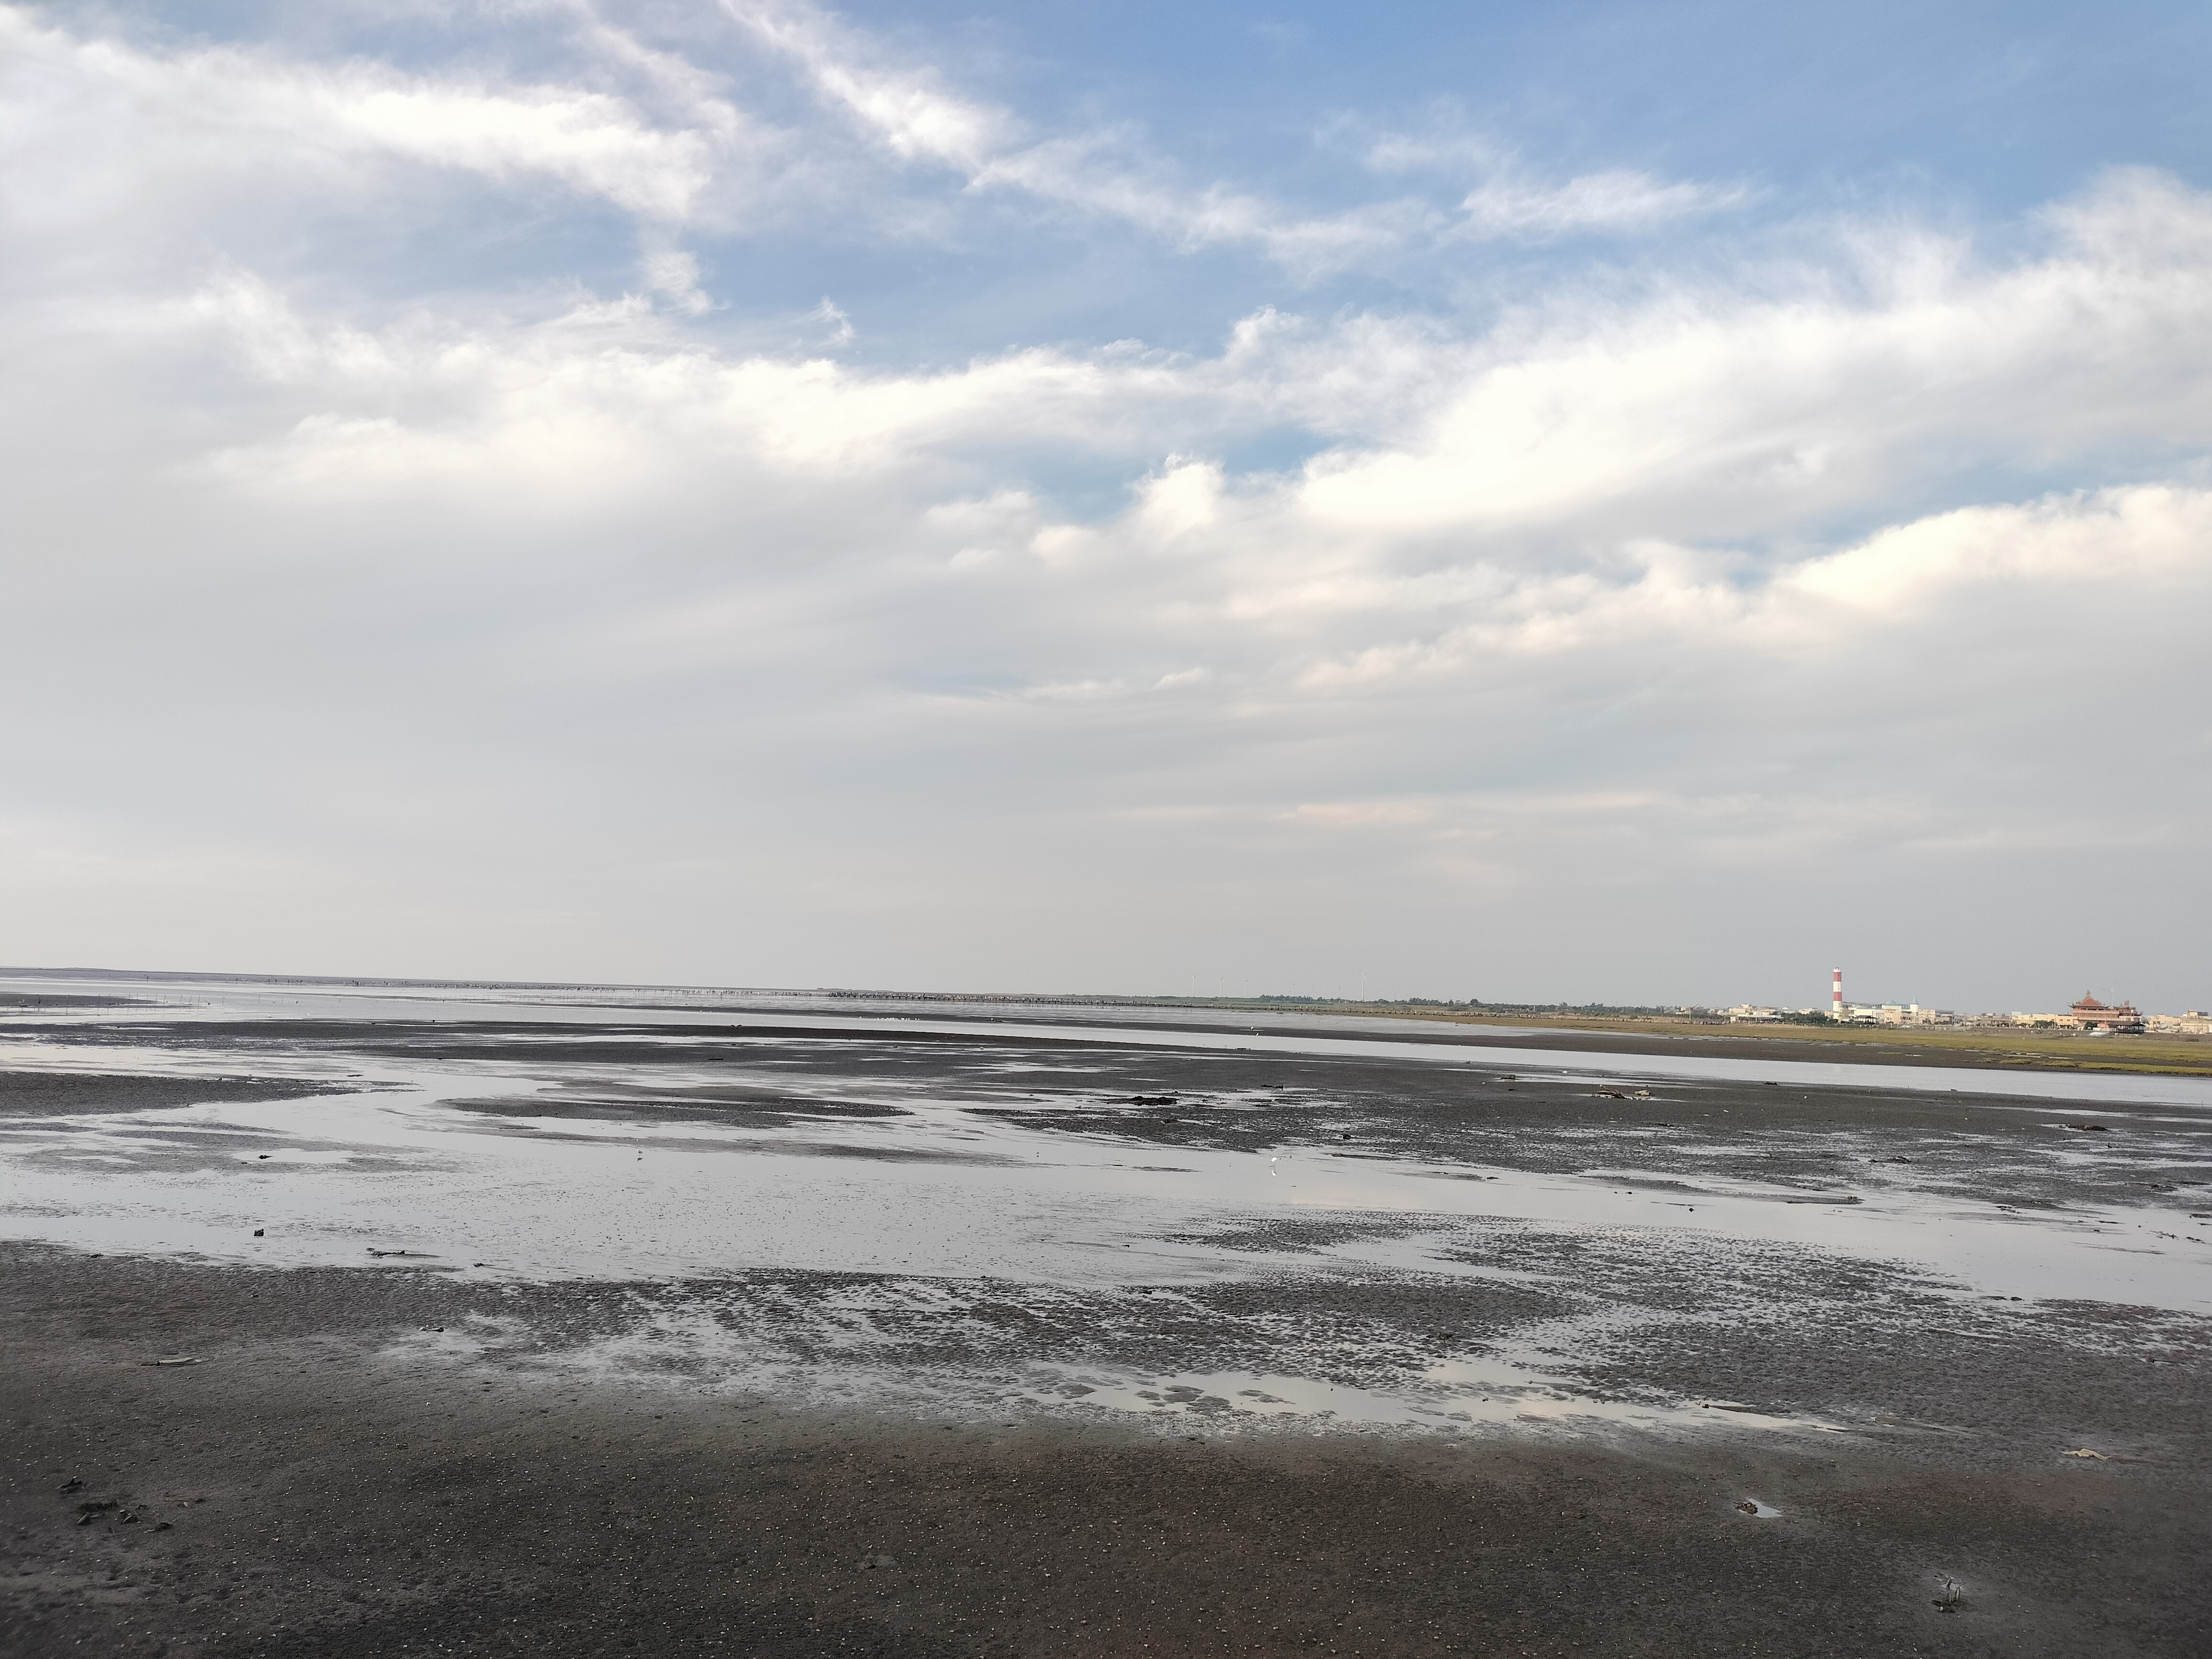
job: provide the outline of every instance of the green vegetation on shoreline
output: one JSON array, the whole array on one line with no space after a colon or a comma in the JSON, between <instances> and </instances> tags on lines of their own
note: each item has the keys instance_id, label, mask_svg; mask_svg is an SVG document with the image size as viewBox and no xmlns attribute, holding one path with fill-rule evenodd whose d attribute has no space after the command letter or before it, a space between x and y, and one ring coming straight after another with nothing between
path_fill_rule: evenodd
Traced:
<instances>
[{"instance_id":1,"label":"green vegetation on shoreline","mask_svg":"<svg viewBox=\"0 0 2212 1659\"><path fill-rule=\"evenodd\" d=\"M1449 1024L1497 1025L1668 1037L1831 1043L1938 1053L1954 1064L1965 1055L1986 1055L1985 1066L2124 1073L2212 1075L2212 1039L2180 1035L2118 1035L2094 1037L2002 1029L1955 1030L1843 1024L1816 1021L1767 1024L1686 1017L1671 1011L1482 1004L1462 1005L1414 1000L1373 1002L1281 997L1227 999L1162 997L1146 1000L1188 1007L1209 1007L1243 1012L1279 1011L1399 1018Z\"/></svg>"}]
</instances>

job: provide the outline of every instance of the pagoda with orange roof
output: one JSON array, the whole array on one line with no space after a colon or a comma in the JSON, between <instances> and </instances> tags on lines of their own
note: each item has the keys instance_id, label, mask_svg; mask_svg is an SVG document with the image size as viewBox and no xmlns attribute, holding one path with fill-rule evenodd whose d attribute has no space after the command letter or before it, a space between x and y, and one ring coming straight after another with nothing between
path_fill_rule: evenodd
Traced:
<instances>
[{"instance_id":1,"label":"pagoda with orange roof","mask_svg":"<svg viewBox=\"0 0 2212 1659\"><path fill-rule=\"evenodd\" d=\"M2140 1033L2144 1030L2143 1018L2132 1004L2106 1005L2086 991L2084 996L2071 1006L2067 1022L2081 1030Z\"/></svg>"}]
</instances>

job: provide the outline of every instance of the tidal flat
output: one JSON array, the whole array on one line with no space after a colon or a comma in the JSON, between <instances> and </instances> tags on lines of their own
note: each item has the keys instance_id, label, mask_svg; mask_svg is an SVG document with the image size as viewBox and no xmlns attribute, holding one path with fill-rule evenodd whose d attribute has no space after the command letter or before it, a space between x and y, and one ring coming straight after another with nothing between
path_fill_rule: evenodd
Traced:
<instances>
[{"instance_id":1,"label":"tidal flat","mask_svg":"<svg viewBox=\"0 0 2212 1659\"><path fill-rule=\"evenodd\" d=\"M2212 1650L2206 1556L2212 1282L2212 1080L1838 1062L1769 1050L1625 1054L1559 1031L1404 1031L1387 1021L961 1005L957 1012L825 998L43 979L0 983L0 1421L9 1425L0 1640L9 1653L714 1652L730 1654L2197 1654Z\"/></svg>"}]
</instances>

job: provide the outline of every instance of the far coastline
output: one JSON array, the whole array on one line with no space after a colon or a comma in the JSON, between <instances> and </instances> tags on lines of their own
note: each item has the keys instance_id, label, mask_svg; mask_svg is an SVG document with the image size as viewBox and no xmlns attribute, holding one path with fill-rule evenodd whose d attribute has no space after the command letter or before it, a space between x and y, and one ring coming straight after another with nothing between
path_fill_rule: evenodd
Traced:
<instances>
[{"instance_id":1,"label":"far coastline","mask_svg":"<svg viewBox=\"0 0 2212 1659\"><path fill-rule=\"evenodd\" d=\"M982 1021L1123 1024L1148 1009L1175 1012L1186 1030L1291 1034L1306 1019L1389 1021L1427 1030L1400 1040L1465 1041L1447 1032L1480 1030L1485 1046L1550 1048L1624 1054L1680 1054L1943 1067L2186 1076L2212 1076L2212 1030L2090 1031L2022 1024L1999 1014L1970 1017L1938 1026L1875 1024L1799 1013L1746 1018L1726 1010L1401 999L1340 999L1287 994L1232 996L781 987L728 987L641 982L525 981L450 977L289 974L91 967L0 966L0 980L122 981L185 987L196 983L327 990L435 990L615 997L642 1012L655 1006L652 998L679 999L667 1006L768 1012L796 999L839 1005L903 1005L958 1010L961 1018ZM1218 1024L1192 1022L1208 1012L1224 1017Z\"/></svg>"}]
</instances>

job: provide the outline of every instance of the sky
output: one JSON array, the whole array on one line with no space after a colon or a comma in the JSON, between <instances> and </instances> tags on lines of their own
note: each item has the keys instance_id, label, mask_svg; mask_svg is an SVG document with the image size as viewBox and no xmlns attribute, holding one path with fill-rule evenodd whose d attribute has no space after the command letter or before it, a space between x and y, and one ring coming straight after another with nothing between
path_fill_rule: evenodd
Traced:
<instances>
[{"instance_id":1,"label":"sky","mask_svg":"<svg viewBox=\"0 0 2212 1659\"><path fill-rule=\"evenodd\" d=\"M797 0L334 0L318 4L0 6L0 960L14 964L811 987L1817 1005L1838 964L1853 998L2039 1011L2092 991L2163 1010L2212 1004L2212 10L2189 5L1655 3L811 5Z\"/></svg>"}]
</instances>

